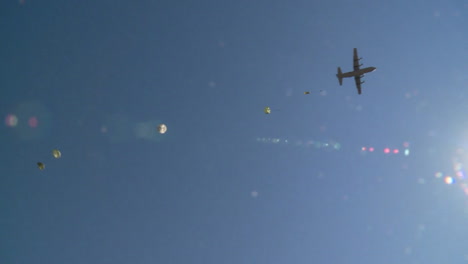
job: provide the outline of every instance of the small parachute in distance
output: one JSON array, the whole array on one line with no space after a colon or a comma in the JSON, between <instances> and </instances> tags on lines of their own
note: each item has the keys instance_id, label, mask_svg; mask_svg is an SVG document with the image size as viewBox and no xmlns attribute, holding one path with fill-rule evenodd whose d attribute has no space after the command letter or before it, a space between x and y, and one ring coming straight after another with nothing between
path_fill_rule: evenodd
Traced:
<instances>
[{"instance_id":1,"label":"small parachute in distance","mask_svg":"<svg viewBox=\"0 0 468 264\"><path fill-rule=\"evenodd\" d=\"M45 164L41 162L37 162L37 165L40 170L46 169L45 168Z\"/></svg>"},{"instance_id":2,"label":"small parachute in distance","mask_svg":"<svg viewBox=\"0 0 468 264\"><path fill-rule=\"evenodd\" d=\"M271 112L271 111L270 107L265 107L264 110L265 115L266 114L270 114Z\"/></svg>"},{"instance_id":3,"label":"small parachute in distance","mask_svg":"<svg viewBox=\"0 0 468 264\"><path fill-rule=\"evenodd\" d=\"M157 131L161 134L162 134L166 133L167 129L167 126L164 124L159 124L157 128Z\"/></svg>"},{"instance_id":4,"label":"small parachute in distance","mask_svg":"<svg viewBox=\"0 0 468 264\"><path fill-rule=\"evenodd\" d=\"M55 156L53 157L57 159L61 157L61 153L58 149L54 149L53 151L52 149L52 155Z\"/></svg>"}]
</instances>

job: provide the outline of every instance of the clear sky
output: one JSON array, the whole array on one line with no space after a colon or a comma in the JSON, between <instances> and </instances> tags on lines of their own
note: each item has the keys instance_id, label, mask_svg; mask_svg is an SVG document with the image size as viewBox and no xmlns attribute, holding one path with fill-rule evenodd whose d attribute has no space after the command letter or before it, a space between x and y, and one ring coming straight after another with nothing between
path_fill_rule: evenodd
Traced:
<instances>
[{"instance_id":1,"label":"clear sky","mask_svg":"<svg viewBox=\"0 0 468 264\"><path fill-rule=\"evenodd\" d=\"M395 1L225 0L137 1L109 0L57 1L10 0L0 3L0 142L1 146L0 199L0 263L95 264L211 263L236 264L336 264L415 264L468 263L468 184L464 167L468 165L468 2L464 0ZM347 78L341 87L335 75L339 65L344 72L352 69L352 50L357 47L364 67L375 66L377 71L365 75L362 95L358 95L352 79ZM159 135L156 128L161 122L168 126L167 134ZM55 160L50 151L58 148L63 156ZM267 105L273 110L268 116L262 112ZM35 163L43 162L46 168L40 171Z\"/></svg>"}]
</instances>

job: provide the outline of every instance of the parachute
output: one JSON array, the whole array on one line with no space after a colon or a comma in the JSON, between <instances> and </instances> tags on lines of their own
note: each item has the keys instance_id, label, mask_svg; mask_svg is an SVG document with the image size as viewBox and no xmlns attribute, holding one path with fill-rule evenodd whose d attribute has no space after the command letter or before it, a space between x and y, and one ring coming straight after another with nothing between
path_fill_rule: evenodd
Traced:
<instances>
[{"instance_id":1,"label":"parachute","mask_svg":"<svg viewBox=\"0 0 468 264\"><path fill-rule=\"evenodd\" d=\"M305 91L304 94L306 95L311 93L309 91Z\"/></svg>"},{"instance_id":2,"label":"parachute","mask_svg":"<svg viewBox=\"0 0 468 264\"><path fill-rule=\"evenodd\" d=\"M61 153L60 150L56 149L54 149L50 152L52 152L52 156L56 159L59 159L61 157ZM44 170L45 168L45 164L42 162L37 162L37 166L39 170Z\"/></svg>"},{"instance_id":3,"label":"parachute","mask_svg":"<svg viewBox=\"0 0 468 264\"><path fill-rule=\"evenodd\" d=\"M270 107L265 107L264 110L265 115L266 114L270 114L271 112L271 111Z\"/></svg>"},{"instance_id":4,"label":"parachute","mask_svg":"<svg viewBox=\"0 0 468 264\"><path fill-rule=\"evenodd\" d=\"M167 129L167 126L164 124L159 124L157 128L157 131L161 134L162 134L166 133Z\"/></svg>"},{"instance_id":5,"label":"parachute","mask_svg":"<svg viewBox=\"0 0 468 264\"><path fill-rule=\"evenodd\" d=\"M52 149L52 155L55 156L53 157L57 159L61 157L61 153L58 149L54 149L53 151Z\"/></svg>"},{"instance_id":6,"label":"parachute","mask_svg":"<svg viewBox=\"0 0 468 264\"><path fill-rule=\"evenodd\" d=\"M45 168L45 164L44 164L41 162L37 162L37 165L40 170L46 169Z\"/></svg>"}]
</instances>

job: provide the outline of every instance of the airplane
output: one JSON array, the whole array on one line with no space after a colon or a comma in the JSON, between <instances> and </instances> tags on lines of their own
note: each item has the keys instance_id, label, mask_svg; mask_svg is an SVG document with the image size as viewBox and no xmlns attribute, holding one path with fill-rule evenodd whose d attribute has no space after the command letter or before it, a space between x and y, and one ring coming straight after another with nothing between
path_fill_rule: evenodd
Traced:
<instances>
[{"instance_id":1,"label":"airplane","mask_svg":"<svg viewBox=\"0 0 468 264\"><path fill-rule=\"evenodd\" d=\"M339 81L340 87L342 84L342 79L345 78L350 77L354 77L357 90L358 90L358 94L361 94L361 85L365 82L360 80L363 76L364 78L364 74L375 71L377 67L372 67L360 68L363 64L359 64L359 60L363 59L358 57L357 49L355 48L354 47L353 64L353 71L351 72L342 73L341 69L342 68L338 67L338 72L336 75Z\"/></svg>"}]
</instances>

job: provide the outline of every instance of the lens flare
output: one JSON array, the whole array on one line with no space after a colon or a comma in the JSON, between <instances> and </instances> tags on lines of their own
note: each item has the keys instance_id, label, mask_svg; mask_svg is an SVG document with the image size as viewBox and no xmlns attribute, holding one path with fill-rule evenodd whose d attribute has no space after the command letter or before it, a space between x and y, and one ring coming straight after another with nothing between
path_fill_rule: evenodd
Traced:
<instances>
[{"instance_id":1,"label":"lens flare","mask_svg":"<svg viewBox=\"0 0 468 264\"><path fill-rule=\"evenodd\" d=\"M28 121L28 125L32 128L36 128L38 125L38 119L34 116L32 117L30 117Z\"/></svg>"},{"instance_id":2,"label":"lens flare","mask_svg":"<svg viewBox=\"0 0 468 264\"><path fill-rule=\"evenodd\" d=\"M11 112L17 117L18 123L14 132L14 134L22 140L40 139L48 135L51 131L52 117L51 113L41 102L33 101L26 101L18 104Z\"/></svg>"},{"instance_id":3,"label":"lens flare","mask_svg":"<svg viewBox=\"0 0 468 264\"><path fill-rule=\"evenodd\" d=\"M6 116L5 121L6 126L10 127L14 127L18 124L18 120L17 116L13 114L10 114Z\"/></svg>"},{"instance_id":4,"label":"lens flare","mask_svg":"<svg viewBox=\"0 0 468 264\"><path fill-rule=\"evenodd\" d=\"M458 162L454 162L453 167L454 170L456 171L460 171L462 168L462 164Z\"/></svg>"},{"instance_id":5,"label":"lens flare","mask_svg":"<svg viewBox=\"0 0 468 264\"><path fill-rule=\"evenodd\" d=\"M468 195L468 183L465 178L465 174L462 161L466 160L465 152L463 148L459 148L455 151L456 155L453 158L453 164L452 164L455 175L452 179L452 183L456 182L463 192Z\"/></svg>"},{"instance_id":6,"label":"lens flare","mask_svg":"<svg viewBox=\"0 0 468 264\"><path fill-rule=\"evenodd\" d=\"M453 184L454 183L454 179L451 177L450 176L446 176L444 179L444 182L449 185Z\"/></svg>"},{"instance_id":7,"label":"lens flare","mask_svg":"<svg viewBox=\"0 0 468 264\"><path fill-rule=\"evenodd\" d=\"M290 146L305 148L311 148L322 149L328 151L336 151L341 149L341 144L333 140L322 141L307 139L308 140L293 139L277 138L261 137L257 137L256 140L258 142L275 145Z\"/></svg>"}]
</instances>

